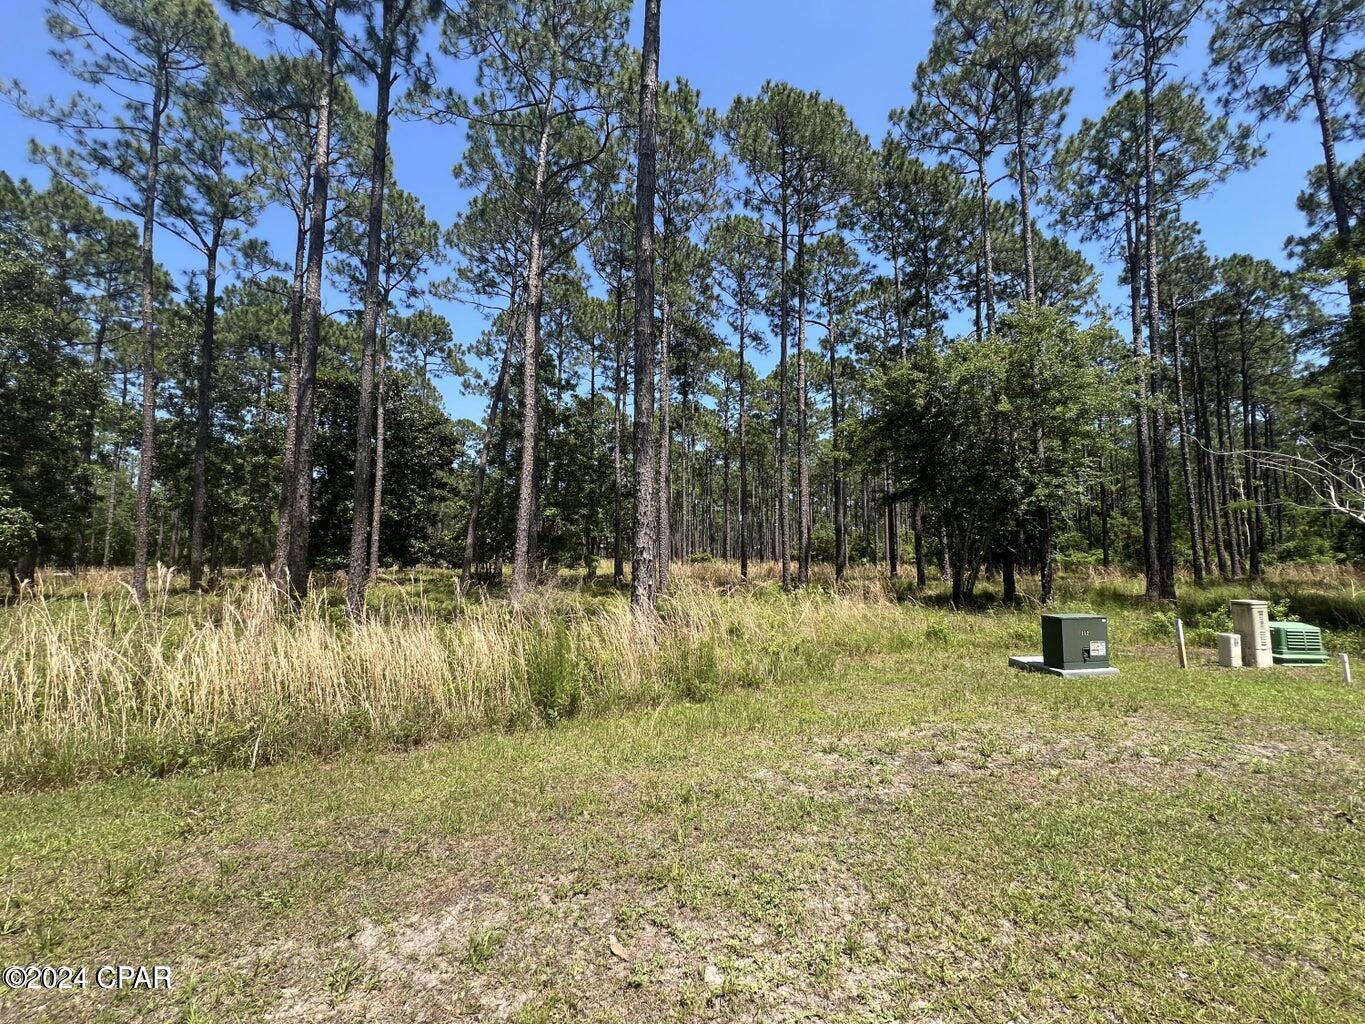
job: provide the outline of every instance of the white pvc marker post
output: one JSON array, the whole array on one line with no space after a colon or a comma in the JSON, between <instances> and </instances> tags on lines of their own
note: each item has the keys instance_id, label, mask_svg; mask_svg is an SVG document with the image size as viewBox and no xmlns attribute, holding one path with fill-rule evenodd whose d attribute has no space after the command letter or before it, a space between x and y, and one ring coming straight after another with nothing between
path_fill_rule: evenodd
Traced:
<instances>
[{"instance_id":1,"label":"white pvc marker post","mask_svg":"<svg viewBox=\"0 0 1365 1024\"><path fill-rule=\"evenodd\" d=\"M1177 650L1180 667L1183 669L1188 669L1188 662L1184 628L1182 619L1177 618L1175 621L1175 626L1177 645Z\"/></svg>"},{"instance_id":2,"label":"white pvc marker post","mask_svg":"<svg viewBox=\"0 0 1365 1024\"><path fill-rule=\"evenodd\" d=\"M1349 655L1343 651L1339 656L1344 684L1352 684L1352 676Z\"/></svg>"}]
</instances>

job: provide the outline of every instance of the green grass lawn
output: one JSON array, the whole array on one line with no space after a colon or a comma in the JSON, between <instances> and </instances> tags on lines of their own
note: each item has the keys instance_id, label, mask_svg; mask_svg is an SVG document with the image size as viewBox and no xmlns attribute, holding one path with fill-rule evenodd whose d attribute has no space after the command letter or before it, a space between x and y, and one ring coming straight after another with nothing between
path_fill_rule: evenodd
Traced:
<instances>
[{"instance_id":1,"label":"green grass lawn","mask_svg":"<svg viewBox=\"0 0 1365 1024\"><path fill-rule=\"evenodd\" d=\"M0 993L0 1019L17 1021L1008 1021L1357 1021L1365 1019L1365 686L1344 687L1335 669L1231 673L1202 665L1185 673L1129 620L1114 624L1119 678L1080 681L1029 676L1005 668L1006 653L1027 650L1032 614L957 615L905 607L903 628L886 648L811 664L764 685L523 731L493 733L398 753L361 752L196 777L121 779L0 798L0 963L171 964L170 992Z\"/></svg>"}]
</instances>

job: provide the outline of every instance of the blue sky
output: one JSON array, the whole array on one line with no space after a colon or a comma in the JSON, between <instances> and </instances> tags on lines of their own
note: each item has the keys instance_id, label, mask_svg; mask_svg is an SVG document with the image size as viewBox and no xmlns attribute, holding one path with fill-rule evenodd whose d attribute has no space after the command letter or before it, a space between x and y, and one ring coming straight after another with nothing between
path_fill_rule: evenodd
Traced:
<instances>
[{"instance_id":1,"label":"blue sky","mask_svg":"<svg viewBox=\"0 0 1365 1024\"><path fill-rule=\"evenodd\" d=\"M766 79L785 80L841 101L859 127L877 143L886 131L888 110L908 103L915 66L926 53L933 26L928 0L663 0L661 62L664 77L685 76L699 88L706 103L723 111L736 95L755 93ZM1281 261L1284 238L1303 229L1294 201L1310 168L1322 160L1316 123L1307 121L1268 125L1262 134L1268 153L1262 161L1186 208L1186 217L1200 222L1210 252L1218 256L1240 251ZM447 225L465 203L449 172L460 154L461 133L457 128L410 121L395 126L392 139L398 182L425 202L429 215ZM44 25L44 5L34 0L15 0L7 9L6 63L0 75L20 78L34 94L66 96L74 85L47 55L50 39ZM1069 127L1106 109L1106 47L1086 41L1067 78L1074 88ZM28 164L27 140L44 132L0 101L0 169L44 183L47 172ZM480 313L455 303L434 303L453 322L458 340L472 340L484 326ZM1206 65L1206 27L1199 25L1182 57L1180 72L1196 79ZM197 266L192 254L163 232L158 258L176 272ZM456 382L448 380L441 385L452 415L477 416L483 401L461 393ZM287 223L279 213L265 216L257 231L284 252L292 237ZM1086 249L1103 274L1106 298L1119 302L1115 267L1105 264L1098 249ZM233 18L234 31L252 46L265 46L264 36L246 22ZM469 68L446 63L443 70L455 85L469 83ZM631 36L639 44L638 5ZM1351 159L1360 149L1355 146L1340 155ZM1007 198L1009 183L1001 183L999 195Z\"/></svg>"}]
</instances>

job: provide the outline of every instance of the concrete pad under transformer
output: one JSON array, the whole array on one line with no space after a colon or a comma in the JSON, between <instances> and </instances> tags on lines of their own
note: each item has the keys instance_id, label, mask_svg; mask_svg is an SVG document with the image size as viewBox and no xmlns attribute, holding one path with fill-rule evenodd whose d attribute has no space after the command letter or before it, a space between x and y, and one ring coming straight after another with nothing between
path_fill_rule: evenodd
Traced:
<instances>
[{"instance_id":1,"label":"concrete pad under transformer","mask_svg":"<svg viewBox=\"0 0 1365 1024\"><path fill-rule=\"evenodd\" d=\"M1071 669L1059 669L1046 665L1042 655L1024 655L1022 656L1010 656L1008 660L1011 667L1022 670L1042 673L1069 678L1078 677L1115 676L1119 674L1119 669L1115 667L1106 667Z\"/></svg>"}]
</instances>

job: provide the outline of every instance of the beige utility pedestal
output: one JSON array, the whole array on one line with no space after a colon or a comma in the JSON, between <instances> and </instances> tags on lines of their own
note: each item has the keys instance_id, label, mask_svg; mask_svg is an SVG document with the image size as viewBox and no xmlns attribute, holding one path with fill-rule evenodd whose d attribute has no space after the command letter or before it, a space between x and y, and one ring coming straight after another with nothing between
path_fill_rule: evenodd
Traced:
<instances>
[{"instance_id":1,"label":"beige utility pedestal","mask_svg":"<svg viewBox=\"0 0 1365 1024\"><path fill-rule=\"evenodd\" d=\"M1234 632L1228 633L1221 632L1217 634L1218 648L1218 662L1221 667L1228 668L1239 668L1243 667L1241 638L1239 634Z\"/></svg>"},{"instance_id":2,"label":"beige utility pedestal","mask_svg":"<svg viewBox=\"0 0 1365 1024\"><path fill-rule=\"evenodd\" d=\"M1241 638L1242 665L1251 668L1270 668L1273 664L1269 623L1268 603L1260 600L1233 600L1230 605L1234 628Z\"/></svg>"}]
</instances>

